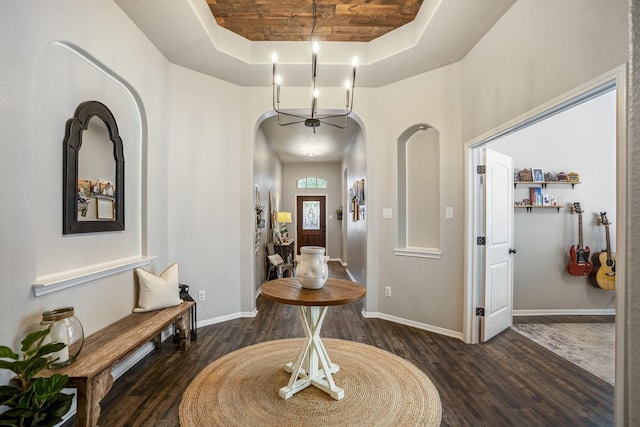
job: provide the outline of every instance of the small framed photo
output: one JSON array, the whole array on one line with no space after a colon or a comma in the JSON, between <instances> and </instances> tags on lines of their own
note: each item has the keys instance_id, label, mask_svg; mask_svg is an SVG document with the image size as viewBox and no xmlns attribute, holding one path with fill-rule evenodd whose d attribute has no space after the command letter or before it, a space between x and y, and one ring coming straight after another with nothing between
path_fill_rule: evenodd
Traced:
<instances>
[{"instance_id":1,"label":"small framed photo","mask_svg":"<svg viewBox=\"0 0 640 427\"><path fill-rule=\"evenodd\" d=\"M115 220L114 200L108 197L101 197L97 199L97 218L102 219Z\"/></svg>"},{"instance_id":2,"label":"small framed photo","mask_svg":"<svg viewBox=\"0 0 640 427\"><path fill-rule=\"evenodd\" d=\"M543 170L542 168L532 168L532 174L533 182L545 182Z\"/></svg>"}]
</instances>

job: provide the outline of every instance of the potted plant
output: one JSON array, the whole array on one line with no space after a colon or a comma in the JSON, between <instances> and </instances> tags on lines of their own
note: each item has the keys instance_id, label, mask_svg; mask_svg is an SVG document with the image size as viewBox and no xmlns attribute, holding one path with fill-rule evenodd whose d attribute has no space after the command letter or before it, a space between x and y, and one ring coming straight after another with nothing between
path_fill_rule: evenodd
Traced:
<instances>
[{"instance_id":1,"label":"potted plant","mask_svg":"<svg viewBox=\"0 0 640 427\"><path fill-rule=\"evenodd\" d=\"M0 369L6 369L12 371L15 375L9 385L0 386L0 405L9 408L5 412L0 414L0 425L21 426L53 426L61 422L64 415L69 411L74 395L61 393L68 380L68 375L55 374L48 378L36 377L39 372L50 367L57 359L50 360L47 356L64 348L67 344L56 342L43 344L44 339L50 332L49 328L28 334L21 343L22 360L10 347L0 345Z\"/></svg>"},{"instance_id":2,"label":"potted plant","mask_svg":"<svg viewBox=\"0 0 640 427\"><path fill-rule=\"evenodd\" d=\"M337 220L342 220L343 211L342 206L337 209L336 208L336 212Z\"/></svg>"}]
</instances>

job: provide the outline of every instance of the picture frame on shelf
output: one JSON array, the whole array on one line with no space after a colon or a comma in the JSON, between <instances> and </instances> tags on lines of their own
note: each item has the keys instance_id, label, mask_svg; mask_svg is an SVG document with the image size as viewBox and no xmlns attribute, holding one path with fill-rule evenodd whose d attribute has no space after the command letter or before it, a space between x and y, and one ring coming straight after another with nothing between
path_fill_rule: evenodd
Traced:
<instances>
[{"instance_id":1,"label":"picture frame on shelf","mask_svg":"<svg viewBox=\"0 0 640 427\"><path fill-rule=\"evenodd\" d=\"M523 169L518 173L519 175L519 181L522 182L531 182L532 180L532 175L531 170L527 169Z\"/></svg>"},{"instance_id":2,"label":"picture frame on shelf","mask_svg":"<svg viewBox=\"0 0 640 427\"><path fill-rule=\"evenodd\" d=\"M545 182L544 174L542 168L532 168L532 178L533 182Z\"/></svg>"}]
</instances>

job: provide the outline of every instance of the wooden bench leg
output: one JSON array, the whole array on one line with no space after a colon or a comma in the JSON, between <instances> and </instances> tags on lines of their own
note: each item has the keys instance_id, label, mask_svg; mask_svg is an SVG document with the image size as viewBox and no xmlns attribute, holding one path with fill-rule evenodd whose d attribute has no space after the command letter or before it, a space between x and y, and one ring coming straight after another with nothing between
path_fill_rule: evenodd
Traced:
<instances>
[{"instance_id":1,"label":"wooden bench leg","mask_svg":"<svg viewBox=\"0 0 640 427\"><path fill-rule=\"evenodd\" d=\"M93 384L91 416L94 425L98 425L98 420L101 412L100 403L101 401L111 388L113 384L113 378L111 374L111 368L110 368L103 371L93 379Z\"/></svg>"},{"instance_id":2,"label":"wooden bench leg","mask_svg":"<svg viewBox=\"0 0 640 427\"><path fill-rule=\"evenodd\" d=\"M77 381L75 385L77 392L76 399L77 397L76 422L77 427L91 427L91 410L90 399L88 395L90 393L86 378Z\"/></svg>"},{"instance_id":3,"label":"wooden bench leg","mask_svg":"<svg viewBox=\"0 0 640 427\"><path fill-rule=\"evenodd\" d=\"M91 379L83 379L75 383L77 390L77 401L76 424L79 427L90 427L97 426L101 411L100 404L101 400L108 392L111 388L113 383L113 378L111 375L111 369L110 368L101 372L95 377Z\"/></svg>"},{"instance_id":4,"label":"wooden bench leg","mask_svg":"<svg viewBox=\"0 0 640 427\"><path fill-rule=\"evenodd\" d=\"M174 323L174 327L179 331L180 344L181 350L185 351L189 350L191 342L191 310L187 310L181 314L181 318Z\"/></svg>"}]
</instances>

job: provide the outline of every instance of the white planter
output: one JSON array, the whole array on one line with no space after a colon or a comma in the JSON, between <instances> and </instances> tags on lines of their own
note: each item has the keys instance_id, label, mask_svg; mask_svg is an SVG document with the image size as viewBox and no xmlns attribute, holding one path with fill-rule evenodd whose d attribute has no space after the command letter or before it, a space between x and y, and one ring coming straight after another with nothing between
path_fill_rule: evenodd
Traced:
<instances>
[{"instance_id":1,"label":"white planter","mask_svg":"<svg viewBox=\"0 0 640 427\"><path fill-rule=\"evenodd\" d=\"M323 287L328 277L328 269L327 262L330 256L324 256L325 248L316 246L304 246L300 248L301 255L298 256L298 263L296 269L296 277L304 288L309 289L319 289Z\"/></svg>"}]
</instances>

